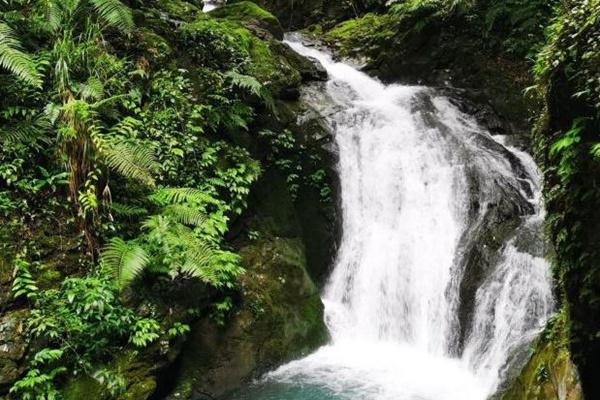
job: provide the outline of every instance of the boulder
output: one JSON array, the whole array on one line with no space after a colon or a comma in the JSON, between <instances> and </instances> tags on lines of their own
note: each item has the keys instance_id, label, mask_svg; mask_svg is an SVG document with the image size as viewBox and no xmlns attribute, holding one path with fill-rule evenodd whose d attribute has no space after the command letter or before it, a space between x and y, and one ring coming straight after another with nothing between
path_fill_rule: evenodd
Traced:
<instances>
[{"instance_id":1,"label":"boulder","mask_svg":"<svg viewBox=\"0 0 600 400\"><path fill-rule=\"evenodd\" d=\"M27 310L19 310L9 312L0 317L0 388L9 388L13 382L20 377L24 370L22 362L28 346L23 334L24 330L24 322L28 312Z\"/></svg>"},{"instance_id":2,"label":"boulder","mask_svg":"<svg viewBox=\"0 0 600 400\"><path fill-rule=\"evenodd\" d=\"M247 270L241 281L243 304L225 327L220 327L209 318L203 319L192 328L193 334L182 352L174 390L168 398L173 399L189 398L194 399L215 398L239 388L241 383L286 361L308 354L328 339L323 320L323 308L317 287L313 284L306 270L306 262L303 243L297 239L272 238L244 247L241 252Z\"/></svg>"}]
</instances>

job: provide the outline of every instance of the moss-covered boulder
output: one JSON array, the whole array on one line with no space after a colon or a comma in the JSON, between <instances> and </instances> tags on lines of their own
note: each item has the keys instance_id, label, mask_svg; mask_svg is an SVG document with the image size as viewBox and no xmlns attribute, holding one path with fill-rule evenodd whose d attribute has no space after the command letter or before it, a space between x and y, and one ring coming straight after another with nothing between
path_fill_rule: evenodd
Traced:
<instances>
[{"instance_id":1,"label":"moss-covered boulder","mask_svg":"<svg viewBox=\"0 0 600 400\"><path fill-rule=\"evenodd\" d=\"M28 345L23 335L24 331L24 322L28 312L27 310L19 310L6 313L0 317L0 390L9 388L12 383L20 377L24 370L22 361L26 353Z\"/></svg>"},{"instance_id":2,"label":"moss-covered boulder","mask_svg":"<svg viewBox=\"0 0 600 400\"><path fill-rule=\"evenodd\" d=\"M297 239L272 238L268 240L261 240L242 249L243 262L247 269L241 281L243 304L225 327L220 327L210 319L205 319L193 326L193 334L182 354L175 388L170 398L194 398L202 394L216 397L236 389L242 382L283 362L307 354L326 341L327 336L323 320L323 308L317 288L312 282L306 270L306 262L303 243Z\"/></svg>"},{"instance_id":3,"label":"moss-covered boulder","mask_svg":"<svg viewBox=\"0 0 600 400\"><path fill-rule=\"evenodd\" d=\"M323 79L323 71L315 63L297 55L291 48L281 41L283 37L283 31L279 22L273 15L251 2L246 1L228 5L210 12L209 15L202 14L192 21L182 24L177 28L179 47L184 48L186 53L179 56L192 70L201 67L207 67L225 70L237 68L245 74L253 76L267 88L275 98L297 98L298 88L303 81L315 79ZM146 41L152 40L153 36L144 35ZM147 47L158 47L150 43Z\"/></svg>"},{"instance_id":4,"label":"moss-covered boulder","mask_svg":"<svg viewBox=\"0 0 600 400\"><path fill-rule=\"evenodd\" d=\"M284 32L279 20L274 15L250 1L241 1L218 8L210 12L211 16L238 22L250 30L261 29L265 29L279 40L283 39Z\"/></svg>"},{"instance_id":5,"label":"moss-covered boulder","mask_svg":"<svg viewBox=\"0 0 600 400\"><path fill-rule=\"evenodd\" d=\"M386 81L446 88L461 88L461 96L479 105L489 105L499 117L501 124L501 133L526 133L529 129L528 118L531 114L531 105L522 95L523 89L531 83L528 67L524 60L512 58L497 51L490 51L477 31L478 25L470 17L460 13L448 11L438 2L424 2L418 6L410 6L421 2L407 2L405 7L396 7L390 12L381 14L371 13L341 23L320 36L341 56L356 58L363 64L365 71Z\"/></svg>"},{"instance_id":6,"label":"moss-covered boulder","mask_svg":"<svg viewBox=\"0 0 600 400\"><path fill-rule=\"evenodd\" d=\"M309 25L317 23L332 26L337 21L353 16L358 11L352 2L341 0L256 0L255 2L262 7L270 11L280 19L284 27L288 30L294 30L303 28ZM240 0L231 0L227 3L236 3Z\"/></svg>"},{"instance_id":7,"label":"moss-covered boulder","mask_svg":"<svg viewBox=\"0 0 600 400\"><path fill-rule=\"evenodd\" d=\"M571 355L569 351L566 326L566 314L564 311L552 320L533 348L531 356L528 362L521 372L508 388L497 398L504 400L546 400L550 399L573 400L583 400L583 395L579 381L577 369L571 360Z\"/></svg>"},{"instance_id":8,"label":"moss-covered boulder","mask_svg":"<svg viewBox=\"0 0 600 400\"><path fill-rule=\"evenodd\" d=\"M136 351L127 351L122 354L116 355L115 358L106 368L117 376L123 379L125 384L124 391L116 396L120 400L147 400L155 391L157 386L156 377L156 372L159 367L154 360L142 358ZM98 400L110 400L115 398L100 382L93 378L88 376L82 376L68 381L62 392L65 400L78 400L86 398Z\"/></svg>"}]
</instances>

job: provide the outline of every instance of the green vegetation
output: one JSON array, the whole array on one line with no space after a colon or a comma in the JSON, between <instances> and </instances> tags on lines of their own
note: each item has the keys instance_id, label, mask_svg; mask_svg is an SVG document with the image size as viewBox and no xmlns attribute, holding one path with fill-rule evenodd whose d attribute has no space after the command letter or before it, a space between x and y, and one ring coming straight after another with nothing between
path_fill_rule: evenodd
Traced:
<instances>
[{"instance_id":1,"label":"green vegetation","mask_svg":"<svg viewBox=\"0 0 600 400\"><path fill-rule=\"evenodd\" d=\"M285 126L278 115L276 98L283 90L300 85L301 76L278 39L283 33L277 19L251 2L237 3L210 16L201 13L194 4L179 0L125 3L117 0L0 0L0 219L2 284L9 283L8 295L0 299L1 310L12 309L25 344L21 359L11 359L10 375L19 378L0 382L0 395L16 399L45 399L78 398L82 394L99 398L146 398L156 387L156 374L164 358L173 362L193 321L208 319L223 327L240 301L239 281L245 270L238 254L240 231L230 235L231 226L247 218L250 191L263 172L262 158L270 153L266 169L274 163L290 164L294 154L286 153L281 161L267 144L264 151L260 132ZM328 194L324 177L314 177L312 185ZM310 323L322 327L321 318L311 318ZM259 35L244 25L265 30ZM314 173L309 168L305 184ZM297 183L289 191L298 191Z\"/></svg>"},{"instance_id":2,"label":"green vegetation","mask_svg":"<svg viewBox=\"0 0 600 400\"><path fill-rule=\"evenodd\" d=\"M546 191L545 195L548 209L548 229L556 251L555 274L561 291L563 304L569 314L569 337L574 360L580 371L584 392L590 399L600 395L600 385L595 374L600 354L600 286L597 278L600 271L598 265L598 234L595 228L600 221L597 204L600 198L600 192L596 181L600 168L598 149L600 126L600 1L594 0L581 2L562 2L556 9L556 16L547 31L547 41L538 56L534 71L536 79L535 90L544 97L544 108L539 118L535 134L537 152L544 168Z\"/></svg>"},{"instance_id":3,"label":"green vegetation","mask_svg":"<svg viewBox=\"0 0 600 400\"><path fill-rule=\"evenodd\" d=\"M194 347L182 361L183 378L176 383L190 392L191 378L220 382L219 360L240 354L239 380L257 368L304 352L325 340L319 295L306 270L316 276L327 252L323 232L333 230L319 219L333 204L325 154L310 136L319 130L309 124L291 127L303 111L294 102L300 85L315 67L280 43L284 31L277 17L250 1L236 1L207 15L200 12L197 2L178 0L0 0L0 305L14 351L1 364L0 395L13 399L98 398L146 399L155 389L162 366L175 362L187 335L221 336L229 344L206 355ZM587 398L600 397L600 382L594 377L600 357L600 292L598 254L600 143L600 0L453 0L269 1L257 1L277 15L286 27L305 27L344 56L363 57L368 71L383 78L466 88L465 97L489 104L520 133L535 123L533 146L544 173L549 235L554 249L554 268L561 309L506 398L539 399L554 395L557 379L577 386L571 355L579 370Z\"/></svg>"},{"instance_id":4,"label":"green vegetation","mask_svg":"<svg viewBox=\"0 0 600 400\"><path fill-rule=\"evenodd\" d=\"M505 392L502 398L506 400L537 400L556 399L564 396L570 400L579 400L583 399L581 392L577 370L573 364L569 350L568 339L568 317L564 309L552 318L536 344L529 361L522 372Z\"/></svg>"},{"instance_id":5,"label":"green vegetation","mask_svg":"<svg viewBox=\"0 0 600 400\"><path fill-rule=\"evenodd\" d=\"M453 31L453 35L465 33L479 38L478 46L481 50L504 53L518 57L534 54L544 37L543 26L552 17L554 1L537 0L526 2L516 0L498 1L485 1L457 0L451 1L429 0L393 1L384 12L369 12L356 18L341 23L327 33L329 40L337 43L345 55L365 55L376 58L376 54L381 48L382 44L395 45L398 52L403 47L411 47L413 40L421 44L428 38L420 36L433 33L435 35L444 30ZM381 6L372 6L367 8L381 11Z\"/></svg>"}]
</instances>

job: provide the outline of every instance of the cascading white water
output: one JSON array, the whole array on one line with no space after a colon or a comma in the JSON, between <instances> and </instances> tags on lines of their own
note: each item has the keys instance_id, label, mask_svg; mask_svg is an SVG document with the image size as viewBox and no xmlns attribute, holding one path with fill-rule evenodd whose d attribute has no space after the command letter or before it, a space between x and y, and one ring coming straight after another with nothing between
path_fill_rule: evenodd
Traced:
<instances>
[{"instance_id":1,"label":"cascading white water","mask_svg":"<svg viewBox=\"0 0 600 400\"><path fill-rule=\"evenodd\" d=\"M313 104L328 120L334 132L338 151L343 219L343 235L335 267L322 295L332 342L306 358L288 364L267 375L264 381L303 389L305 394L265 395L250 398L421 400L484 400L495 391L514 357L532 341L553 310L549 265L543 258L541 223L543 218L537 169L529 156L494 139L447 99L426 88L383 84L345 63L336 62L325 53L292 41L289 46L301 54L318 59L328 71L330 78L324 91L313 90L312 97L322 97ZM477 286L468 323L461 337L459 315L465 304L461 283L470 271L466 261L470 250L487 244L474 242L487 225L491 210L514 209L517 226ZM498 211L499 224L510 217Z\"/></svg>"},{"instance_id":2,"label":"cascading white water","mask_svg":"<svg viewBox=\"0 0 600 400\"><path fill-rule=\"evenodd\" d=\"M225 4L227 0L203 0L203 12L209 12Z\"/></svg>"}]
</instances>

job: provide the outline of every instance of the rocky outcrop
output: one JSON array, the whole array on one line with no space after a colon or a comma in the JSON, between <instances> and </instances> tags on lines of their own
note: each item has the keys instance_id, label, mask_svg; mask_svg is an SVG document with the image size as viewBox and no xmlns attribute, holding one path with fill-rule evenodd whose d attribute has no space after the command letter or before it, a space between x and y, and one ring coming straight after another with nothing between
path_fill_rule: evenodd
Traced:
<instances>
[{"instance_id":1,"label":"rocky outcrop","mask_svg":"<svg viewBox=\"0 0 600 400\"><path fill-rule=\"evenodd\" d=\"M156 345L148 351L141 352L129 350L117 355L111 362L103 367L111 371L115 371L123 380L125 386L123 392L116 397L120 400L145 400L151 398L155 394L157 387L157 375L160 368L167 368L173 361L172 354L160 354ZM81 376L70 379L62 390L63 400L78 400L86 398L97 400L111 400L115 398L99 381L89 376Z\"/></svg>"},{"instance_id":2,"label":"rocky outcrop","mask_svg":"<svg viewBox=\"0 0 600 400\"><path fill-rule=\"evenodd\" d=\"M579 375L576 367L571 360L571 356L568 347L568 334L566 328L566 315L564 311L552 320L533 348L530 358L520 374L515 379L497 398L503 400L546 400L550 399L573 400L583 400L583 395L579 379Z\"/></svg>"},{"instance_id":3,"label":"rocky outcrop","mask_svg":"<svg viewBox=\"0 0 600 400\"><path fill-rule=\"evenodd\" d=\"M222 18L239 23L251 31L258 33L262 31L266 31L273 35L276 39L283 40L284 31L279 21L274 15L260 7L253 2L249 1L239 1L241 2L232 3L214 10L210 12L210 15L217 18Z\"/></svg>"},{"instance_id":4,"label":"rocky outcrop","mask_svg":"<svg viewBox=\"0 0 600 400\"><path fill-rule=\"evenodd\" d=\"M236 389L244 382L291 359L308 354L328 340L323 318L323 309L317 284L327 272L334 255L337 230L335 223L335 192L328 199L324 199L320 188L301 182L295 194L291 193L288 173L267 161L268 143L254 143L254 151L266 158L264 162L266 169L250 195L249 213L231 229L235 232L253 232L254 239L247 239L241 235L231 237L242 256L246 272L240 280L241 291L235 313L229 318L224 326L219 326L212 318L205 318L195 324L179 359L161 379L170 389L161 389L169 399L208 399L220 396ZM315 173L314 168L323 168L327 176L332 177L334 157L331 147L332 139L321 120L307 105L297 101L277 101L278 120L260 117L257 121L257 129L289 130L297 143L295 164L303 167L305 178ZM319 71L302 61L307 70ZM323 76L310 72L311 79Z\"/></svg>"},{"instance_id":5,"label":"rocky outcrop","mask_svg":"<svg viewBox=\"0 0 600 400\"><path fill-rule=\"evenodd\" d=\"M362 64L364 71L385 81L430 86L454 91L469 101L479 114L496 114L493 132L504 134L518 133L526 135L530 127L528 119L532 106L522 95L522 91L531 82L526 63L485 49L479 36L469 29L472 24L461 15L446 15L434 6L393 14L369 14L345 21L321 35L339 56L355 58Z\"/></svg>"},{"instance_id":6,"label":"rocky outcrop","mask_svg":"<svg viewBox=\"0 0 600 400\"><path fill-rule=\"evenodd\" d=\"M0 317L0 389L10 387L10 384L20 377L23 371L22 361L26 353L28 345L23 335L24 329L24 321L28 312L27 310L20 310L6 313Z\"/></svg>"},{"instance_id":7,"label":"rocky outcrop","mask_svg":"<svg viewBox=\"0 0 600 400\"><path fill-rule=\"evenodd\" d=\"M169 398L186 398L199 399L216 397L236 389L242 382L283 362L308 353L323 343L327 337L323 322L323 308L317 289L306 272L306 262L303 243L297 239L272 238L244 247L241 251L247 271L241 283L243 303L226 326L220 327L209 319L202 320L193 327L193 334L184 350L179 364L175 389Z\"/></svg>"}]
</instances>

